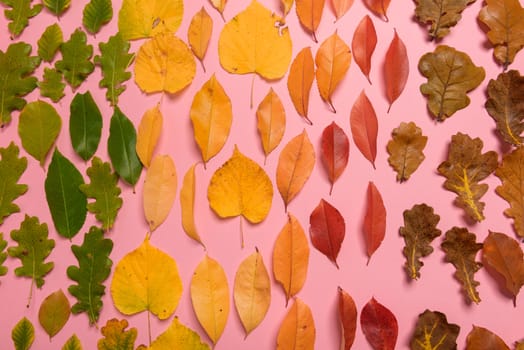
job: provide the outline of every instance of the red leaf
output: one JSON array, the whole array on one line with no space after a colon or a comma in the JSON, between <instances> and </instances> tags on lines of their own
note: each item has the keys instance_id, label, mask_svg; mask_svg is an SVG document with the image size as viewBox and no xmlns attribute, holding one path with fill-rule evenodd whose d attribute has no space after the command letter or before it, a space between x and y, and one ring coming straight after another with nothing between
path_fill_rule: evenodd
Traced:
<instances>
[{"instance_id":1,"label":"red leaf","mask_svg":"<svg viewBox=\"0 0 524 350\"><path fill-rule=\"evenodd\" d=\"M377 42L377 37L374 25L370 17L367 15L362 18L355 31L352 42L352 50L354 59L357 64L371 85L371 81L369 75L371 67L371 57L375 49Z\"/></svg>"},{"instance_id":2,"label":"red leaf","mask_svg":"<svg viewBox=\"0 0 524 350\"><path fill-rule=\"evenodd\" d=\"M350 118L351 131L356 145L365 158L369 160L375 169L375 161L377 150L377 146L378 122L375 111L369 100L363 91L362 91L352 107Z\"/></svg>"},{"instance_id":3,"label":"red leaf","mask_svg":"<svg viewBox=\"0 0 524 350\"><path fill-rule=\"evenodd\" d=\"M322 163L327 172L331 184L330 193L331 194L335 181L341 176L347 165L349 154L349 140L342 128L341 128L334 122L333 122L323 130L321 141L321 157Z\"/></svg>"},{"instance_id":4,"label":"red leaf","mask_svg":"<svg viewBox=\"0 0 524 350\"><path fill-rule=\"evenodd\" d=\"M342 330L341 346L340 349L343 350L349 350L352 346L355 339L357 318L357 309L354 301L352 297L340 287L338 287L338 293L339 299L338 305L339 317Z\"/></svg>"},{"instance_id":5,"label":"red leaf","mask_svg":"<svg viewBox=\"0 0 524 350\"><path fill-rule=\"evenodd\" d=\"M370 259L373 254L378 248L384 239L386 230L386 210L381 195L373 182L369 182L367 190L367 205L364 223L364 233L366 242L368 258Z\"/></svg>"},{"instance_id":6,"label":"red leaf","mask_svg":"<svg viewBox=\"0 0 524 350\"><path fill-rule=\"evenodd\" d=\"M362 308L360 319L361 327L366 338L374 350L394 350L398 334L398 323L393 313L373 298Z\"/></svg>"},{"instance_id":7,"label":"red leaf","mask_svg":"<svg viewBox=\"0 0 524 350\"><path fill-rule=\"evenodd\" d=\"M399 37L395 29L394 36L386 53L384 65L384 71L386 91L386 96L389 102L388 113L393 103L401 94L406 84L409 73L409 62L406 48L403 42Z\"/></svg>"},{"instance_id":8,"label":"red leaf","mask_svg":"<svg viewBox=\"0 0 524 350\"><path fill-rule=\"evenodd\" d=\"M313 246L318 250L325 255L339 268L336 259L340 250L342 242L345 236L345 224L344 219L338 210L326 201L321 199L318 205L313 211L310 216L310 235Z\"/></svg>"}]
</instances>

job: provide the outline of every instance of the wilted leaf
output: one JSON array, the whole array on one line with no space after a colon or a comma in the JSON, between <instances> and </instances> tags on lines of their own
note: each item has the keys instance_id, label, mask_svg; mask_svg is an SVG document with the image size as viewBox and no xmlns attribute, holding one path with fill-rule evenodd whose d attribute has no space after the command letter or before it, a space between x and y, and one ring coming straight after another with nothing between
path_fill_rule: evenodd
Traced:
<instances>
[{"instance_id":1,"label":"wilted leaf","mask_svg":"<svg viewBox=\"0 0 524 350\"><path fill-rule=\"evenodd\" d=\"M290 66L287 83L289 93L294 106L298 114L302 117L310 124L313 124L308 117L310 91L312 86L315 75L315 69L314 62L310 47L305 47L297 55Z\"/></svg>"},{"instance_id":2,"label":"wilted leaf","mask_svg":"<svg viewBox=\"0 0 524 350\"><path fill-rule=\"evenodd\" d=\"M147 110L144 114L138 127L136 145L136 153L144 167L149 168L151 160L162 130L163 122L163 117L158 104L154 107Z\"/></svg>"},{"instance_id":3,"label":"wilted leaf","mask_svg":"<svg viewBox=\"0 0 524 350\"><path fill-rule=\"evenodd\" d=\"M377 34L373 23L370 17L367 15L362 18L355 30L352 41L352 52L355 62L371 84L371 81L369 76L371 67L371 59L377 43Z\"/></svg>"},{"instance_id":4,"label":"wilted leaf","mask_svg":"<svg viewBox=\"0 0 524 350\"><path fill-rule=\"evenodd\" d=\"M206 255L196 268L193 274L190 287L191 301L196 315L199 322L213 343L216 344L221 336L226 325L229 313L229 291L227 277L223 269L217 261Z\"/></svg>"},{"instance_id":5,"label":"wilted leaf","mask_svg":"<svg viewBox=\"0 0 524 350\"><path fill-rule=\"evenodd\" d=\"M479 200L488 191L488 185L478 183L486 178L497 168L498 162L497 152L491 151L482 154L483 141L479 138L472 139L467 135L460 132L452 136L451 142L449 148L447 160L441 163L438 168L438 172L447 178L443 186L448 190L457 193L456 203L463 208L471 219L479 222L484 219L483 211L485 204Z\"/></svg>"},{"instance_id":6,"label":"wilted leaf","mask_svg":"<svg viewBox=\"0 0 524 350\"><path fill-rule=\"evenodd\" d=\"M9 32L12 34L11 38L19 36L28 25L30 18L34 17L40 13L43 7L43 4L32 4L33 0L1 0L2 3L8 7L4 11L5 17L10 21L8 25Z\"/></svg>"},{"instance_id":7,"label":"wilted leaf","mask_svg":"<svg viewBox=\"0 0 524 350\"><path fill-rule=\"evenodd\" d=\"M195 196L196 187L195 174L195 168L196 164L193 164L186 173L184 177L183 182L180 193L180 205L182 220L181 218L183 230L188 236L204 246L196 227L195 220L194 212Z\"/></svg>"},{"instance_id":8,"label":"wilted leaf","mask_svg":"<svg viewBox=\"0 0 524 350\"><path fill-rule=\"evenodd\" d=\"M87 37L85 33L82 29L76 29L71 35L69 40L60 45L60 51L62 55L62 60L57 61L55 64L55 68L63 74L65 79L74 90L94 71L94 64L90 61L93 53L93 46L87 43Z\"/></svg>"},{"instance_id":9,"label":"wilted leaf","mask_svg":"<svg viewBox=\"0 0 524 350\"><path fill-rule=\"evenodd\" d=\"M346 14L353 4L354 0L331 0L331 4L335 13L336 20L340 20L339 19Z\"/></svg>"},{"instance_id":10,"label":"wilted leaf","mask_svg":"<svg viewBox=\"0 0 524 350\"><path fill-rule=\"evenodd\" d=\"M340 350L347 350L351 349L355 339L357 324L357 309L354 301L352 297L345 291L340 287L338 287L338 312L342 333Z\"/></svg>"},{"instance_id":11,"label":"wilted leaf","mask_svg":"<svg viewBox=\"0 0 524 350\"><path fill-rule=\"evenodd\" d=\"M297 349L308 350L313 350L315 346L316 331L312 313L309 307L303 302L300 299L296 298L294 303L286 315L280 326L277 338L277 350L293 350Z\"/></svg>"},{"instance_id":12,"label":"wilted leaf","mask_svg":"<svg viewBox=\"0 0 524 350\"><path fill-rule=\"evenodd\" d=\"M466 350L486 349L495 350L510 350L506 343L497 335L486 328L480 327L473 325L473 329L468 334L466 338Z\"/></svg>"},{"instance_id":13,"label":"wilted leaf","mask_svg":"<svg viewBox=\"0 0 524 350\"><path fill-rule=\"evenodd\" d=\"M321 137L321 157L322 163L328 175L328 178L331 184L330 193L331 195L334 184L344 171L347 165L349 156L349 140L342 128L341 128L334 122L333 122L325 128Z\"/></svg>"},{"instance_id":14,"label":"wilted leaf","mask_svg":"<svg viewBox=\"0 0 524 350\"><path fill-rule=\"evenodd\" d=\"M292 215L288 213L288 219L286 224L276 238L273 251L273 272L275 280L283 286L286 297L286 305L290 298L295 296L302 288L306 280L309 260L309 244L302 227L296 218Z\"/></svg>"},{"instance_id":15,"label":"wilted leaf","mask_svg":"<svg viewBox=\"0 0 524 350\"><path fill-rule=\"evenodd\" d=\"M14 213L20 212L20 207L16 204L12 202L27 192L28 188L27 184L19 184L18 182L25 171L27 167L27 158L19 156L19 147L12 141L7 148L0 148L0 188L2 189L0 192L0 226L4 221L4 219Z\"/></svg>"},{"instance_id":16,"label":"wilted leaf","mask_svg":"<svg viewBox=\"0 0 524 350\"><path fill-rule=\"evenodd\" d=\"M70 316L70 304L67 298L61 289L47 296L41 303L38 314L39 322L42 327L51 339L53 337L65 326Z\"/></svg>"},{"instance_id":17,"label":"wilted leaf","mask_svg":"<svg viewBox=\"0 0 524 350\"><path fill-rule=\"evenodd\" d=\"M424 265L420 258L428 256L433 252L433 248L430 243L437 237L441 235L441 230L436 227L440 220L440 216L434 213L433 208L423 203L415 205L409 210L403 211L404 222L404 226L400 227L400 235L404 238L405 246L403 249L403 254L406 258L406 262L404 266L407 274L411 279L418 279L420 276L420 268Z\"/></svg>"},{"instance_id":18,"label":"wilted leaf","mask_svg":"<svg viewBox=\"0 0 524 350\"><path fill-rule=\"evenodd\" d=\"M47 62L51 62L54 58L56 53L60 48L60 46L63 42L63 35L62 31L60 27L57 23L53 23L55 24L50 25L45 29L37 43L38 47L38 55L43 61Z\"/></svg>"},{"instance_id":19,"label":"wilted leaf","mask_svg":"<svg viewBox=\"0 0 524 350\"><path fill-rule=\"evenodd\" d=\"M363 231L366 243L366 248L368 257L368 261L381 244L385 236L386 230L386 210L380 193L372 181L368 182L366 212L364 219Z\"/></svg>"},{"instance_id":20,"label":"wilted leaf","mask_svg":"<svg viewBox=\"0 0 524 350\"><path fill-rule=\"evenodd\" d=\"M34 327L30 321L24 316L13 328L11 333L11 337L14 344L15 350L29 350L34 341L35 332Z\"/></svg>"},{"instance_id":21,"label":"wilted leaf","mask_svg":"<svg viewBox=\"0 0 524 350\"><path fill-rule=\"evenodd\" d=\"M6 260L8 255L6 250L7 246L7 242L4 238L4 237L3 233L0 233L0 276L4 276L6 275L8 271L8 267L3 265L4 264Z\"/></svg>"},{"instance_id":22,"label":"wilted leaf","mask_svg":"<svg viewBox=\"0 0 524 350\"><path fill-rule=\"evenodd\" d=\"M474 275L483 265L475 261L475 257L478 251L482 249L482 244L476 242L476 235L463 228L454 227L447 231L444 240L441 244L441 248L445 251L445 260L455 265L456 271L454 275L457 280L461 282L463 290L468 301L472 301L478 304L480 300L478 293L476 289L480 283L474 280Z\"/></svg>"},{"instance_id":23,"label":"wilted leaf","mask_svg":"<svg viewBox=\"0 0 524 350\"><path fill-rule=\"evenodd\" d=\"M107 321L106 325L101 328L101 332L104 338L99 339L97 345L98 350L133 350L137 336L137 329L133 327L133 328L126 330L128 326L127 320L123 319L120 321L114 318Z\"/></svg>"},{"instance_id":24,"label":"wilted leaf","mask_svg":"<svg viewBox=\"0 0 524 350\"><path fill-rule=\"evenodd\" d=\"M485 72L483 68L475 65L467 54L445 45L438 45L434 52L427 53L420 58L418 68L422 75L428 78L428 82L421 85L420 90L422 94L428 96L428 109L437 121L442 121L451 116L457 111L464 108L469 105L470 100L466 93L473 90L484 80ZM448 77L445 79L440 77Z\"/></svg>"},{"instance_id":25,"label":"wilted leaf","mask_svg":"<svg viewBox=\"0 0 524 350\"><path fill-rule=\"evenodd\" d=\"M76 334L73 334L66 342L62 348L60 349L63 350L82 350L81 342L80 341Z\"/></svg>"},{"instance_id":26,"label":"wilted leaf","mask_svg":"<svg viewBox=\"0 0 524 350\"><path fill-rule=\"evenodd\" d=\"M461 18L461 13L467 6L476 0L439 0L435 1L429 0L416 0L416 4L415 14L419 22L424 25L429 25L429 35L431 39L440 39L449 34L451 28L457 24Z\"/></svg>"},{"instance_id":27,"label":"wilted leaf","mask_svg":"<svg viewBox=\"0 0 524 350\"><path fill-rule=\"evenodd\" d=\"M398 335L398 323L396 318L392 312L373 298L362 308L360 318L361 328L367 340L374 350L394 350Z\"/></svg>"},{"instance_id":28,"label":"wilted leaf","mask_svg":"<svg viewBox=\"0 0 524 350\"><path fill-rule=\"evenodd\" d=\"M177 317L174 317L169 327L153 341L148 349L153 350L170 350L174 349L181 350L209 350L210 348L207 344L203 343L198 333L181 323Z\"/></svg>"},{"instance_id":29,"label":"wilted leaf","mask_svg":"<svg viewBox=\"0 0 524 350\"><path fill-rule=\"evenodd\" d=\"M71 0L42 0L43 3L46 8L51 12L59 17L64 12L69 8L71 4Z\"/></svg>"},{"instance_id":30,"label":"wilted leaf","mask_svg":"<svg viewBox=\"0 0 524 350\"><path fill-rule=\"evenodd\" d=\"M296 0L296 10L298 18L302 26L313 35L313 40L317 42L316 32L321 20L324 7L325 0Z\"/></svg>"},{"instance_id":31,"label":"wilted leaf","mask_svg":"<svg viewBox=\"0 0 524 350\"><path fill-rule=\"evenodd\" d=\"M280 143L285 132L286 120L285 110L281 100L271 87L268 93L258 106L256 114L257 120L257 128L261 139L262 145L266 158Z\"/></svg>"},{"instance_id":32,"label":"wilted leaf","mask_svg":"<svg viewBox=\"0 0 524 350\"><path fill-rule=\"evenodd\" d=\"M458 325L448 323L446 315L437 311L431 311L426 309L418 318L413 335L410 342L410 350L426 350L449 349L457 349L457 345L456 340L458 336L460 329Z\"/></svg>"},{"instance_id":33,"label":"wilted leaf","mask_svg":"<svg viewBox=\"0 0 524 350\"><path fill-rule=\"evenodd\" d=\"M409 61L407 51L405 45L395 30L394 36L387 50L384 62L384 72L386 92L386 96L389 103L388 112L393 104L401 94L404 89L409 75Z\"/></svg>"},{"instance_id":34,"label":"wilted leaf","mask_svg":"<svg viewBox=\"0 0 524 350\"><path fill-rule=\"evenodd\" d=\"M93 156L97 149L100 141L103 121L101 113L90 92L88 91L83 94L77 93L71 102L70 108L69 131L72 145L75 151L83 160L87 161Z\"/></svg>"},{"instance_id":35,"label":"wilted leaf","mask_svg":"<svg viewBox=\"0 0 524 350\"><path fill-rule=\"evenodd\" d=\"M372 12L376 15L383 19L384 21L388 22L389 20L387 16L387 11L390 4L391 0L364 0L364 3L368 8Z\"/></svg>"},{"instance_id":36,"label":"wilted leaf","mask_svg":"<svg viewBox=\"0 0 524 350\"><path fill-rule=\"evenodd\" d=\"M82 22L84 26L89 33L95 34L99 32L102 26L110 22L113 16L112 0L90 0L90 2L86 4L83 10Z\"/></svg>"},{"instance_id":37,"label":"wilted leaf","mask_svg":"<svg viewBox=\"0 0 524 350\"><path fill-rule=\"evenodd\" d=\"M338 269L339 267L336 261L338 255L345 236L345 220L337 209L323 199L321 199L319 203L310 216L310 234L312 245L333 262Z\"/></svg>"},{"instance_id":38,"label":"wilted leaf","mask_svg":"<svg viewBox=\"0 0 524 350\"><path fill-rule=\"evenodd\" d=\"M40 94L41 96L50 98L55 103L61 100L64 95L64 90L66 85L63 81L63 77L62 73L53 68L49 68L45 67L44 70L43 80L38 82L37 84L40 90Z\"/></svg>"},{"instance_id":39,"label":"wilted leaf","mask_svg":"<svg viewBox=\"0 0 524 350\"><path fill-rule=\"evenodd\" d=\"M423 135L422 134L422 130L413 122L406 123L402 121L399 126L392 131L392 138L387 145L387 150L389 154L388 161L391 166L397 173L396 179L400 182L407 181L413 173L417 170L419 166L425 158L423 151L427 143L428 137Z\"/></svg>"},{"instance_id":40,"label":"wilted leaf","mask_svg":"<svg viewBox=\"0 0 524 350\"><path fill-rule=\"evenodd\" d=\"M378 122L375 111L364 91L362 91L352 107L350 115L350 125L353 139L357 147L365 158L371 162L375 169L375 161L377 149Z\"/></svg>"},{"instance_id":41,"label":"wilted leaf","mask_svg":"<svg viewBox=\"0 0 524 350\"><path fill-rule=\"evenodd\" d=\"M208 48L212 33L213 25L212 19L207 12L203 6L193 17L190 23L188 30L188 42L194 55L198 58L202 65L203 69L205 73L205 67L203 62L206 52Z\"/></svg>"}]
</instances>

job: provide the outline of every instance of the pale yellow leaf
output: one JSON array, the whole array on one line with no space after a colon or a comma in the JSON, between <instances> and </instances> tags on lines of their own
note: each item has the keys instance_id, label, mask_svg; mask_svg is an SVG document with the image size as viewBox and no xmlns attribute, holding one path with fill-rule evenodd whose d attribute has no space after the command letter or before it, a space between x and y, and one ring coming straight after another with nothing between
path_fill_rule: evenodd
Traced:
<instances>
[{"instance_id":1,"label":"pale yellow leaf","mask_svg":"<svg viewBox=\"0 0 524 350\"><path fill-rule=\"evenodd\" d=\"M195 168L196 164L193 164L188 170L185 175L183 181L182 187L180 193L180 201L182 221L182 226L186 234L191 238L204 246L197 229L195 223L195 215L194 211L195 197Z\"/></svg>"},{"instance_id":2,"label":"pale yellow leaf","mask_svg":"<svg viewBox=\"0 0 524 350\"><path fill-rule=\"evenodd\" d=\"M161 334L151 343L150 350L209 350L210 348L207 344L203 343L198 333L181 323L177 317L174 317L172 322L166 331Z\"/></svg>"},{"instance_id":3,"label":"pale yellow leaf","mask_svg":"<svg viewBox=\"0 0 524 350\"><path fill-rule=\"evenodd\" d=\"M150 164L154 150L160 136L163 124L163 117L159 108L159 104L154 107L146 111L142 118L137 131L136 151L139 158L143 165L148 168Z\"/></svg>"}]
</instances>

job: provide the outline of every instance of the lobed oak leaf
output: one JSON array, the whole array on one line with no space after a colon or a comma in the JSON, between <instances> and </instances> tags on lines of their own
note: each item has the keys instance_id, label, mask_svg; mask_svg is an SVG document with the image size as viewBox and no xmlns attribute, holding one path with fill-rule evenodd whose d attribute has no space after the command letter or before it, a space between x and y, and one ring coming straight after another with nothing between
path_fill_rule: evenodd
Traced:
<instances>
[{"instance_id":1,"label":"lobed oak leaf","mask_svg":"<svg viewBox=\"0 0 524 350\"><path fill-rule=\"evenodd\" d=\"M88 43L86 33L81 29L76 29L71 35L69 40L64 42L60 46L60 51L63 58L55 63L55 67L59 72L63 73L65 79L73 89L78 88L81 84L93 72L95 67L91 60L93 53L93 46Z\"/></svg>"},{"instance_id":2,"label":"lobed oak leaf","mask_svg":"<svg viewBox=\"0 0 524 350\"><path fill-rule=\"evenodd\" d=\"M269 92L260 103L257 109L256 115L257 119L257 129L259 133L265 155L265 159L280 143L284 134L286 125L286 115L284 107L281 100L271 87Z\"/></svg>"},{"instance_id":3,"label":"lobed oak leaf","mask_svg":"<svg viewBox=\"0 0 524 350\"><path fill-rule=\"evenodd\" d=\"M396 179L401 183L408 180L413 173L417 170L419 166L425 158L423 151L427 143L428 136L422 135L422 130L413 122L406 123L402 121L399 126L392 131L392 138L387 145L387 150L389 154L388 162L397 173Z\"/></svg>"},{"instance_id":4,"label":"lobed oak leaf","mask_svg":"<svg viewBox=\"0 0 524 350\"><path fill-rule=\"evenodd\" d=\"M299 21L304 28L311 33L315 42L317 42L316 32L319 26L321 20L325 2L325 0L296 0L296 10Z\"/></svg>"},{"instance_id":5,"label":"lobed oak leaf","mask_svg":"<svg viewBox=\"0 0 524 350\"><path fill-rule=\"evenodd\" d=\"M456 324L448 323L446 315L440 312L426 309L423 313L419 314L413 335L410 342L410 350L426 350L449 349L457 349L457 345L456 341L460 331L460 327Z\"/></svg>"},{"instance_id":6,"label":"lobed oak leaf","mask_svg":"<svg viewBox=\"0 0 524 350\"><path fill-rule=\"evenodd\" d=\"M315 69L314 62L310 47L304 47L297 55L291 64L288 76L287 85L291 100L298 114L305 119L308 124L312 125L312 123L308 116L310 92L315 75Z\"/></svg>"},{"instance_id":7,"label":"lobed oak leaf","mask_svg":"<svg viewBox=\"0 0 524 350\"><path fill-rule=\"evenodd\" d=\"M9 20L8 28L10 33L12 34L11 39L18 37L24 30L29 24L29 19L39 14L43 8L43 4L38 3L33 5L33 0L1 0L2 3L8 7L4 11L5 18Z\"/></svg>"},{"instance_id":8,"label":"lobed oak leaf","mask_svg":"<svg viewBox=\"0 0 524 350\"><path fill-rule=\"evenodd\" d=\"M27 168L27 157L19 157L19 147L13 142L11 142L8 147L0 148L0 187L3 191L0 191L0 226L4 221L4 219L14 213L20 212L20 208L17 204L13 203L16 199L26 193L28 189L27 184L19 184L18 182Z\"/></svg>"},{"instance_id":9,"label":"lobed oak leaf","mask_svg":"<svg viewBox=\"0 0 524 350\"><path fill-rule=\"evenodd\" d=\"M293 350L298 349L309 350L313 350L315 346L316 331L313 316L309 306L305 304L302 300L296 298L294 303L289 310L281 324L278 333L276 350Z\"/></svg>"},{"instance_id":10,"label":"lobed oak leaf","mask_svg":"<svg viewBox=\"0 0 524 350\"><path fill-rule=\"evenodd\" d=\"M137 329L135 327L125 330L128 326L128 321L124 319L120 320L114 318L107 321L106 325L101 328L101 332L104 338L99 339L97 345L98 350L133 350L138 333Z\"/></svg>"},{"instance_id":11,"label":"lobed oak leaf","mask_svg":"<svg viewBox=\"0 0 524 350\"><path fill-rule=\"evenodd\" d=\"M491 331L485 328L474 325L472 329L468 334L466 338L466 345L465 350L487 349L494 350L510 350L507 344L497 335Z\"/></svg>"},{"instance_id":12,"label":"lobed oak leaf","mask_svg":"<svg viewBox=\"0 0 524 350\"><path fill-rule=\"evenodd\" d=\"M350 294L345 291L340 287L338 287L338 312L342 333L340 350L347 350L351 349L355 339L356 334L357 322L357 310L356 305L353 299Z\"/></svg>"},{"instance_id":13,"label":"lobed oak leaf","mask_svg":"<svg viewBox=\"0 0 524 350\"><path fill-rule=\"evenodd\" d=\"M371 59L377 43L377 34L373 22L370 17L367 15L362 18L355 30L352 41L352 51L355 62L371 84L369 76L371 68Z\"/></svg>"},{"instance_id":14,"label":"lobed oak leaf","mask_svg":"<svg viewBox=\"0 0 524 350\"><path fill-rule=\"evenodd\" d=\"M330 195L332 192L334 184L344 171L347 165L349 156L349 140L342 128L341 128L334 122L326 127L322 133L321 140L321 157L322 163L328 175L328 178L331 184L330 191Z\"/></svg>"},{"instance_id":15,"label":"lobed oak leaf","mask_svg":"<svg viewBox=\"0 0 524 350\"><path fill-rule=\"evenodd\" d=\"M212 19L207 12L203 6L192 18L188 30L188 42L194 55L198 58L205 73L206 70L203 61L205 55L208 48L212 33L213 25Z\"/></svg>"},{"instance_id":16,"label":"lobed oak leaf","mask_svg":"<svg viewBox=\"0 0 524 350\"><path fill-rule=\"evenodd\" d=\"M4 238L4 234L0 232L0 276L4 276L6 275L8 271L8 267L3 265L5 262L8 256L8 254L6 250L7 246L7 242Z\"/></svg>"},{"instance_id":17,"label":"lobed oak leaf","mask_svg":"<svg viewBox=\"0 0 524 350\"><path fill-rule=\"evenodd\" d=\"M39 86L41 96L50 98L54 102L56 103L62 99L65 95L64 90L66 85L63 81L63 74L55 69L46 67L44 70L43 79L37 83L38 88Z\"/></svg>"},{"instance_id":18,"label":"lobed oak leaf","mask_svg":"<svg viewBox=\"0 0 524 350\"><path fill-rule=\"evenodd\" d=\"M435 40L441 39L450 33L451 28L457 24L461 18L461 13L467 6L476 0L439 0L435 1L427 0L416 0L416 5L415 14L418 21L423 25L429 25L429 33L430 39Z\"/></svg>"},{"instance_id":19,"label":"lobed oak leaf","mask_svg":"<svg viewBox=\"0 0 524 350\"><path fill-rule=\"evenodd\" d=\"M396 317L389 309L372 298L363 308L361 311L360 322L362 330L366 338L374 350L394 350L398 335L398 323Z\"/></svg>"},{"instance_id":20,"label":"lobed oak leaf","mask_svg":"<svg viewBox=\"0 0 524 350\"><path fill-rule=\"evenodd\" d=\"M323 199L321 199L319 203L310 216L310 235L313 246L326 256L330 260L333 262L338 269L339 267L336 261L343 241L345 236L345 220L337 209Z\"/></svg>"}]
</instances>

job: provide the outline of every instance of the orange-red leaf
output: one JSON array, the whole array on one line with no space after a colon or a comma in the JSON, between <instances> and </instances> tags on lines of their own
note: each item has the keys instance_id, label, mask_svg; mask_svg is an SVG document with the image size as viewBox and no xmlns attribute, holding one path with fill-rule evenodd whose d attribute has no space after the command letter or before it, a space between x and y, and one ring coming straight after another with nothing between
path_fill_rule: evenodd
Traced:
<instances>
[{"instance_id":1,"label":"orange-red leaf","mask_svg":"<svg viewBox=\"0 0 524 350\"><path fill-rule=\"evenodd\" d=\"M394 36L386 53L384 65L384 70L386 94L389 104L388 113L393 103L401 94L406 84L409 73L409 62L406 47L395 30Z\"/></svg>"},{"instance_id":2,"label":"orange-red leaf","mask_svg":"<svg viewBox=\"0 0 524 350\"><path fill-rule=\"evenodd\" d=\"M369 75L371 67L371 58L377 43L377 37L374 25L370 17L367 15L362 18L355 30L352 41L352 51L355 62L371 84L371 81Z\"/></svg>"},{"instance_id":3,"label":"orange-red leaf","mask_svg":"<svg viewBox=\"0 0 524 350\"><path fill-rule=\"evenodd\" d=\"M350 9L354 2L354 0L331 0L331 3L337 20L339 19Z\"/></svg>"},{"instance_id":4,"label":"orange-red leaf","mask_svg":"<svg viewBox=\"0 0 524 350\"><path fill-rule=\"evenodd\" d=\"M485 328L473 325L473 328L467 336L466 341L466 350L476 350L480 349L499 350L511 350L508 346L500 337L489 330Z\"/></svg>"},{"instance_id":5,"label":"orange-red leaf","mask_svg":"<svg viewBox=\"0 0 524 350\"><path fill-rule=\"evenodd\" d=\"M316 36L316 31L320 23L324 6L325 0L296 0L296 10L298 18L303 27L307 29L313 36L314 41L318 43Z\"/></svg>"},{"instance_id":6,"label":"orange-red leaf","mask_svg":"<svg viewBox=\"0 0 524 350\"><path fill-rule=\"evenodd\" d=\"M356 305L353 299L350 295L340 287L338 287L338 310L342 333L340 350L349 350L352 346L355 339L357 322L357 310Z\"/></svg>"},{"instance_id":7,"label":"orange-red leaf","mask_svg":"<svg viewBox=\"0 0 524 350\"><path fill-rule=\"evenodd\" d=\"M350 118L350 123L353 139L357 147L366 159L368 159L375 168L375 161L377 150L377 146L378 122L375 111L369 100L363 91L362 91L352 107Z\"/></svg>"},{"instance_id":8,"label":"orange-red leaf","mask_svg":"<svg viewBox=\"0 0 524 350\"><path fill-rule=\"evenodd\" d=\"M313 124L308 117L309 97L315 74L314 62L310 46L300 51L292 62L288 76L287 85L290 96L297 113L302 117L310 124Z\"/></svg>"},{"instance_id":9,"label":"orange-red leaf","mask_svg":"<svg viewBox=\"0 0 524 350\"><path fill-rule=\"evenodd\" d=\"M378 248L384 239L386 230L386 210L380 193L373 182L369 182L367 190L367 204L363 230L366 242L368 259L370 259L373 254Z\"/></svg>"},{"instance_id":10,"label":"orange-red leaf","mask_svg":"<svg viewBox=\"0 0 524 350\"><path fill-rule=\"evenodd\" d=\"M365 5L367 6L369 10L373 12L376 15L380 17L387 22L389 21L388 17L387 16L387 11L391 0L364 0Z\"/></svg>"},{"instance_id":11,"label":"orange-red leaf","mask_svg":"<svg viewBox=\"0 0 524 350\"><path fill-rule=\"evenodd\" d=\"M315 350L315 343L316 331L312 313L309 307L303 302L297 298L282 322L277 337L277 350Z\"/></svg>"},{"instance_id":12,"label":"orange-red leaf","mask_svg":"<svg viewBox=\"0 0 524 350\"><path fill-rule=\"evenodd\" d=\"M339 178L347 166L349 154L349 140L342 128L341 128L334 122L333 122L325 128L322 134L321 141L321 157L322 163L328 174L331 185L330 194L331 194L335 181Z\"/></svg>"},{"instance_id":13,"label":"orange-red leaf","mask_svg":"<svg viewBox=\"0 0 524 350\"><path fill-rule=\"evenodd\" d=\"M398 323L393 313L384 306L376 301L373 297L364 307L361 312L360 320L362 330L366 338L374 350L394 350L398 334Z\"/></svg>"},{"instance_id":14,"label":"orange-red leaf","mask_svg":"<svg viewBox=\"0 0 524 350\"><path fill-rule=\"evenodd\" d=\"M345 220L337 209L323 199L321 199L319 203L310 216L310 235L313 246L331 260L338 269L339 267L336 261L338 255L345 236Z\"/></svg>"}]
</instances>

